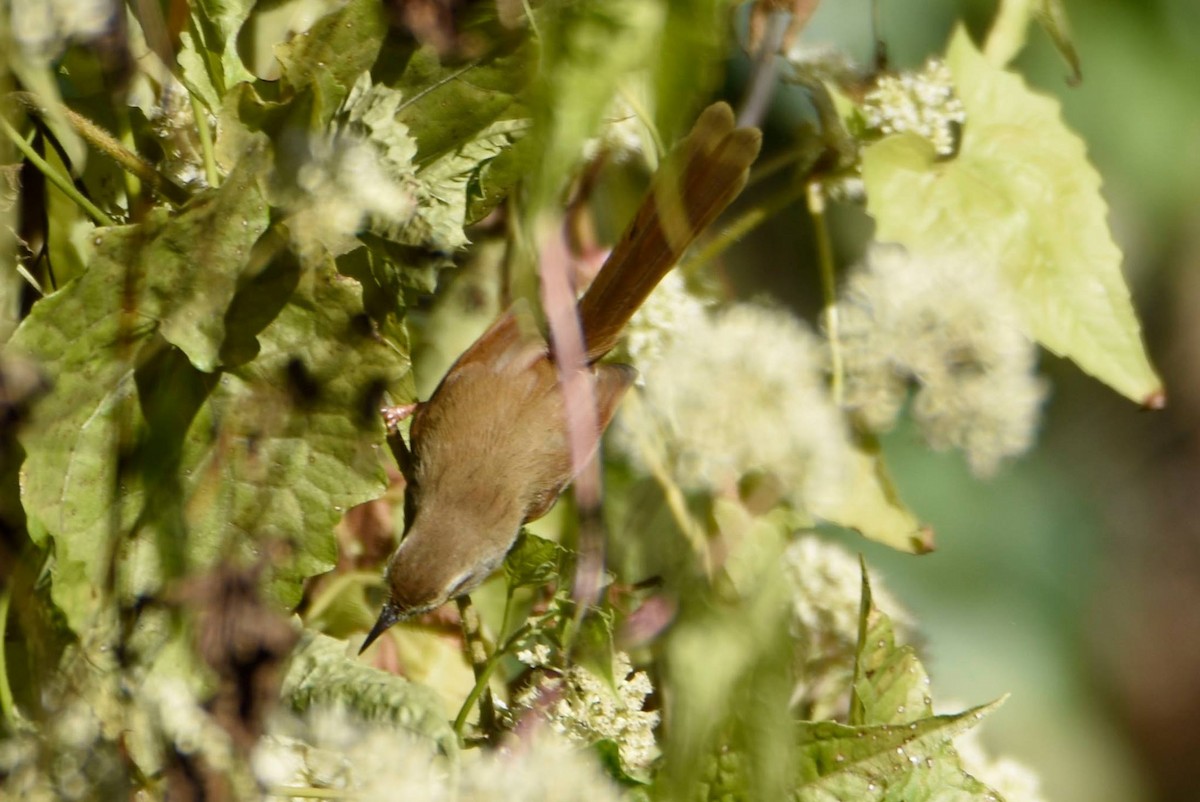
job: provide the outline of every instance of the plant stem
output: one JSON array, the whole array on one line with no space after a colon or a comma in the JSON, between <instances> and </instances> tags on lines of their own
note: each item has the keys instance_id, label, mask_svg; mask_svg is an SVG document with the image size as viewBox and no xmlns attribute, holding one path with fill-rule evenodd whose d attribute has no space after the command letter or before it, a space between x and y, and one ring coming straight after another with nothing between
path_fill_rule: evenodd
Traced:
<instances>
[{"instance_id":1,"label":"plant stem","mask_svg":"<svg viewBox=\"0 0 1200 802\"><path fill-rule=\"evenodd\" d=\"M474 607L469 596L462 596L456 599L464 640L478 688L482 683L482 690L479 699L480 715L479 726L488 739L497 731L497 724L494 701L486 682L491 672L491 664L482 632L482 623L478 612Z\"/></svg>"},{"instance_id":2,"label":"plant stem","mask_svg":"<svg viewBox=\"0 0 1200 802\"><path fill-rule=\"evenodd\" d=\"M807 183L807 198L808 210L813 217L824 305L823 316L830 347L831 369L831 393L834 404L840 408L843 402L844 390L844 364L840 341L839 323L836 300L836 279L832 248L825 211L825 199L821 183L815 180Z\"/></svg>"},{"instance_id":3,"label":"plant stem","mask_svg":"<svg viewBox=\"0 0 1200 802\"><path fill-rule=\"evenodd\" d=\"M86 117L63 105L59 110L68 123L89 145L115 161L120 167L151 187L156 192L175 205L182 205L190 199L190 192L162 175L150 164L144 160L135 152L121 143L109 132ZM14 92L11 96L21 103L27 112L38 117L44 117L46 112L36 97L27 92Z\"/></svg>"},{"instance_id":4,"label":"plant stem","mask_svg":"<svg viewBox=\"0 0 1200 802\"><path fill-rule=\"evenodd\" d=\"M135 154L135 144L128 109L119 103L116 108L117 123L119 127L120 143L129 154ZM131 216L134 214L136 203L142 192L142 183L137 172L125 170L124 175L128 209Z\"/></svg>"},{"instance_id":5,"label":"plant stem","mask_svg":"<svg viewBox=\"0 0 1200 802\"><path fill-rule=\"evenodd\" d=\"M513 632L503 643L496 648L483 665L481 670L476 673L476 683L468 695L454 721L453 728L460 744L463 743L463 732L466 722L471 710L486 688L491 675L499 661L511 648L518 641L528 633L530 626L526 623Z\"/></svg>"},{"instance_id":6,"label":"plant stem","mask_svg":"<svg viewBox=\"0 0 1200 802\"><path fill-rule=\"evenodd\" d=\"M79 206L100 225L113 227L116 223L77 189L72 182L57 172L6 120L0 117L0 128L4 133L31 163L56 187Z\"/></svg>"},{"instance_id":7,"label":"plant stem","mask_svg":"<svg viewBox=\"0 0 1200 802\"><path fill-rule=\"evenodd\" d=\"M8 617L12 593L12 586L9 582L0 593L0 714L5 722L11 725L19 721L8 679L6 657L4 646L6 641Z\"/></svg>"},{"instance_id":8,"label":"plant stem","mask_svg":"<svg viewBox=\"0 0 1200 802\"><path fill-rule=\"evenodd\" d=\"M210 187L218 187L220 182L220 174L216 164L212 135L208 122L206 111L199 99L194 93L189 92L189 96L197 131L200 141L206 179Z\"/></svg>"}]
</instances>

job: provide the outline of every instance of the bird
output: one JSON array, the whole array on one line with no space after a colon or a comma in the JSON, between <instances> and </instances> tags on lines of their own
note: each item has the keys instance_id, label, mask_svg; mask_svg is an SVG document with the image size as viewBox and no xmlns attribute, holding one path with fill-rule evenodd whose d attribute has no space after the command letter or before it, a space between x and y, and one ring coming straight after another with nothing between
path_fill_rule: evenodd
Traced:
<instances>
[{"instance_id":1,"label":"bird","mask_svg":"<svg viewBox=\"0 0 1200 802\"><path fill-rule=\"evenodd\" d=\"M385 567L383 609L360 649L360 654L394 624L434 609L473 590L500 566L524 525L546 514L573 476L564 405L552 344L539 332L528 307L519 302L501 314L453 364L427 401L395 408L390 423L411 414L408 444L396 433L390 438L406 479L405 533ZM737 126L730 106L720 101L705 109L682 142L662 161L639 208L576 307L593 382L599 438L637 374L631 366L598 361L617 345L622 329L695 238L741 193L762 144L759 129Z\"/></svg>"}]
</instances>

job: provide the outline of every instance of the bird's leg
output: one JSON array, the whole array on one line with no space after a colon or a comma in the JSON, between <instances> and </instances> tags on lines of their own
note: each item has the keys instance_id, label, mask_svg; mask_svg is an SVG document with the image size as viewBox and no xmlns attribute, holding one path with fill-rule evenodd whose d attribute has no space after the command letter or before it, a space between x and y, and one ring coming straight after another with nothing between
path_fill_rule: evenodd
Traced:
<instances>
[{"instance_id":1,"label":"bird's leg","mask_svg":"<svg viewBox=\"0 0 1200 802\"><path fill-rule=\"evenodd\" d=\"M419 406L419 402L392 406L384 406L380 410L384 418L385 426L387 427L389 434L396 431L400 423L414 414Z\"/></svg>"},{"instance_id":2,"label":"bird's leg","mask_svg":"<svg viewBox=\"0 0 1200 802\"><path fill-rule=\"evenodd\" d=\"M387 435L388 444L406 481L412 482L412 474L413 460L412 453L399 430L399 424L414 414L418 408L419 402L382 407L380 411L384 419Z\"/></svg>"}]
</instances>

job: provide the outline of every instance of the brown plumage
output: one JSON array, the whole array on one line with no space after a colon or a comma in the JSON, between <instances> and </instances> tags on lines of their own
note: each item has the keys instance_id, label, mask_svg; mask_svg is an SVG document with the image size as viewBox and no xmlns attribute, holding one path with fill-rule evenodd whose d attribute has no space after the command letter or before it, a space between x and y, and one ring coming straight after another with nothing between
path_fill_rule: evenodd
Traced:
<instances>
[{"instance_id":1,"label":"brown plumage","mask_svg":"<svg viewBox=\"0 0 1200 802\"><path fill-rule=\"evenodd\" d=\"M408 482L406 535L387 564L385 606L363 649L396 621L425 612L473 589L500 565L524 523L544 516L572 476L562 396L550 347L531 321L528 311L519 305L507 311L455 362L431 397L415 409L403 466ZM729 106L719 102L705 110L688 136L663 163L644 202L577 307L594 379L599 429L602 433L636 374L629 366L596 363L615 346L624 326L690 244L742 190L762 139L757 129L737 129Z\"/></svg>"}]
</instances>

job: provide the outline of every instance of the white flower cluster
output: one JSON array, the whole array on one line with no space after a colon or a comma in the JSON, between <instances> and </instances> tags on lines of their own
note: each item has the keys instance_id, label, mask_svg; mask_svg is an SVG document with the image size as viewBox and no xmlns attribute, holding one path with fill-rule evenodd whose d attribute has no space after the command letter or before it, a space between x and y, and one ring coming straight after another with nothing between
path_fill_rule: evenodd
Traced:
<instances>
[{"instance_id":1,"label":"white flower cluster","mask_svg":"<svg viewBox=\"0 0 1200 802\"><path fill-rule=\"evenodd\" d=\"M9 30L27 57L48 62L56 58L70 40L90 40L105 34L117 24L119 14L123 13L123 6L113 0L12 0L9 12Z\"/></svg>"},{"instance_id":2,"label":"white flower cluster","mask_svg":"<svg viewBox=\"0 0 1200 802\"><path fill-rule=\"evenodd\" d=\"M543 643L538 643L533 645L529 648L518 651L515 656L519 661L528 666L533 667L541 667L549 665L551 657L551 650L549 646Z\"/></svg>"},{"instance_id":3,"label":"white flower cluster","mask_svg":"<svg viewBox=\"0 0 1200 802\"><path fill-rule=\"evenodd\" d=\"M687 332L706 324L708 311L706 303L688 291L680 271L675 270L668 273L627 325L623 337L624 354L635 367L642 368L661 363L664 353L675 340Z\"/></svg>"},{"instance_id":4,"label":"white flower cluster","mask_svg":"<svg viewBox=\"0 0 1200 802\"><path fill-rule=\"evenodd\" d=\"M603 118L602 127L598 136L586 140L583 145L582 154L585 161L591 161L604 152L613 162L620 163L629 162L641 156L644 150L645 127L632 105L622 94L616 94Z\"/></svg>"},{"instance_id":5,"label":"white flower cluster","mask_svg":"<svg viewBox=\"0 0 1200 802\"><path fill-rule=\"evenodd\" d=\"M432 744L384 724L367 724L343 712L320 711L309 714L305 722L293 722L294 735L271 734L263 738L253 758L255 773L261 785L272 790L275 799L287 788L305 789L308 798L312 789L326 788L352 792L356 800L418 800L432 802L617 802L622 798L617 788L586 751L574 748L547 731L507 752L462 754L457 762L440 758Z\"/></svg>"},{"instance_id":6,"label":"white flower cluster","mask_svg":"<svg viewBox=\"0 0 1200 802\"><path fill-rule=\"evenodd\" d=\"M1023 332L1011 294L990 268L944 257L916 259L897 246L873 246L864 265L851 278L838 308L846 359L846 403L871 430L882 431L891 427L905 399L910 381L917 386L911 414L932 448L961 448L976 475L991 475L1003 459L1021 454L1031 446L1046 388L1036 374L1036 348Z\"/></svg>"},{"instance_id":7,"label":"white flower cluster","mask_svg":"<svg viewBox=\"0 0 1200 802\"><path fill-rule=\"evenodd\" d=\"M842 418L829 399L821 367L823 356L819 342L789 312L743 303L713 316L689 308L695 301L680 304L679 330L671 331L662 346L637 346L654 357L643 365L647 375L643 406L624 405L613 443L641 466L643 443L662 441L675 477L686 488L729 492L743 476L759 471L773 476L791 501L803 508L814 502L836 503L844 485L850 451Z\"/></svg>"},{"instance_id":8,"label":"white flower cluster","mask_svg":"<svg viewBox=\"0 0 1200 802\"><path fill-rule=\"evenodd\" d=\"M659 713L642 710L646 698L654 689L645 672L634 672L628 655L618 652L613 657L613 675L616 679L616 688L581 665L569 667L563 675L541 672L536 679L516 700L518 709L532 710L543 696L553 693L556 697L547 712L551 727L570 741L587 744L608 740L617 744L622 765L627 771L642 772L659 756L653 730L659 722Z\"/></svg>"},{"instance_id":9,"label":"white flower cluster","mask_svg":"<svg viewBox=\"0 0 1200 802\"><path fill-rule=\"evenodd\" d=\"M955 92L952 74L941 59L929 58L920 70L881 76L874 87L864 98L863 110L868 128L885 135L904 132L916 133L930 141L939 155L951 156L956 150L955 126L963 124L966 120L965 108Z\"/></svg>"},{"instance_id":10,"label":"white flower cluster","mask_svg":"<svg viewBox=\"0 0 1200 802\"><path fill-rule=\"evenodd\" d=\"M413 194L406 186L383 175L379 168L379 156L373 144L348 132L342 132L336 135L315 137L309 143L309 157L297 173L297 185L308 199L290 223L294 229L325 244L335 254L341 254L355 247L354 235L361 231L365 221L374 216L402 219L411 214L415 204Z\"/></svg>"},{"instance_id":11,"label":"white flower cluster","mask_svg":"<svg viewBox=\"0 0 1200 802\"><path fill-rule=\"evenodd\" d=\"M302 197L292 204L294 214L289 227L305 239L320 242L336 256L358 246L355 237L358 231L401 224L412 218L417 204L413 161L417 146L405 127L393 118L402 99L401 93L384 86L373 86L365 73L356 83L342 108L346 116L344 124L305 139L294 181Z\"/></svg>"},{"instance_id":12,"label":"white flower cluster","mask_svg":"<svg viewBox=\"0 0 1200 802\"><path fill-rule=\"evenodd\" d=\"M228 733L204 710L192 689L183 679L151 677L142 687L140 702L156 728L180 755L200 756L216 771L227 772L231 770L235 761L234 746Z\"/></svg>"},{"instance_id":13,"label":"white flower cluster","mask_svg":"<svg viewBox=\"0 0 1200 802\"><path fill-rule=\"evenodd\" d=\"M76 698L61 708L50 724L40 733L29 731L11 734L0 741L0 797L29 800L65 800L88 799L97 785L106 775L110 778L120 771L111 750L96 749L101 737L101 723L97 715L82 698Z\"/></svg>"},{"instance_id":14,"label":"white flower cluster","mask_svg":"<svg viewBox=\"0 0 1200 802\"><path fill-rule=\"evenodd\" d=\"M231 738L202 707L187 683L178 678L167 679L151 674L132 696L132 703L115 695L116 683L92 682L71 689L78 693L58 702L59 688L43 697L50 706L44 726L30 727L0 739L0 799L43 800L87 800L110 797L127 785L130 759L139 766L162 765L164 751L202 759L207 766L230 776L235 770ZM232 777L236 789L239 777Z\"/></svg>"},{"instance_id":15,"label":"white flower cluster","mask_svg":"<svg viewBox=\"0 0 1200 802\"><path fill-rule=\"evenodd\" d=\"M791 626L796 648L797 685L791 702L807 718L817 719L844 718L848 709L850 680L853 674L862 588L861 569L857 556L841 546L813 535L805 535L790 544L784 555L784 570L791 589L792 605ZM879 581L877 576L871 574L872 593L876 606L887 614L901 640L907 639L912 630L912 617Z\"/></svg>"}]
</instances>

